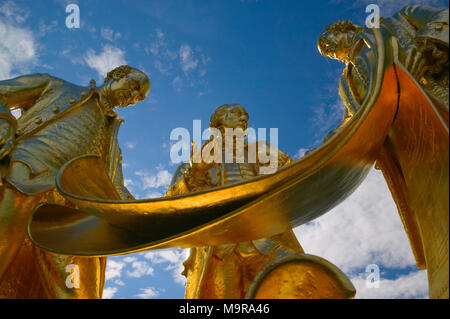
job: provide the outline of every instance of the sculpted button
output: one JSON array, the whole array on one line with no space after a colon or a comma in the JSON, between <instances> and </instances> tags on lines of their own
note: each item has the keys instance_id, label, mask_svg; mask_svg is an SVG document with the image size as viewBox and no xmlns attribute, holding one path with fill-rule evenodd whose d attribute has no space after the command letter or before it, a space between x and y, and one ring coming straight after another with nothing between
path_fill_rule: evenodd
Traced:
<instances>
[{"instance_id":1,"label":"sculpted button","mask_svg":"<svg viewBox=\"0 0 450 319\"><path fill-rule=\"evenodd\" d=\"M71 98L69 101L69 104L75 104L76 103L76 99L75 98Z\"/></svg>"},{"instance_id":2,"label":"sculpted button","mask_svg":"<svg viewBox=\"0 0 450 319\"><path fill-rule=\"evenodd\" d=\"M435 26L435 30L437 31L441 31L443 29L443 25L441 23L437 23Z\"/></svg>"},{"instance_id":3,"label":"sculpted button","mask_svg":"<svg viewBox=\"0 0 450 319\"><path fill-rule=\"evenodd\" d=\"M43 120L42 122L42 118L38 117L37 117L34 122L36 123L34 124L42 124Z\"/></svg>"},{"instance_id":4,"label":"sculpted button","mask_svg":"<svg viewBox=\"0 0 450 319\"><path fill-rule=\"evenodd\" d=\"M60 112L60 110L58 106L57 106L52 109L52 110L54 114L56 114Z\"/></svg>"}]
</instances>

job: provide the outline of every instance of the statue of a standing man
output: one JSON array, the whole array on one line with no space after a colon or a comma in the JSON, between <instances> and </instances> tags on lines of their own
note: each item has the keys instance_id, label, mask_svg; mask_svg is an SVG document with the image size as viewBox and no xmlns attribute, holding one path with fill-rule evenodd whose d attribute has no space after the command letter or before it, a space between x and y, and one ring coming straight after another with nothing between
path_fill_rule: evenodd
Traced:
<instances>
[{"instance_id":1,"label":"statue of a standing man","mask_svg":"<svg viewBox=\"0 0 450 319\"><path fill-rule=\"evenodd\" d=\"M7 298L101 298L103 287L106 258L85 258L59 255L44 251L32 245L26 237L26 222L34 206L41 201L71 206L55 191L55 177L62 164L80 155L95 154L101 157L109 173L110 177L123 199L133 198L123 185L121 166L121 155L117 138L118 130L122 121L114 111L114 107L126 107L144 100L150 89L150 82L145 73L125 65L116 68L107 74L103 86L97 88L93 80L90 87L82 87L51 76L47 74L32 74L0 82L0 297ZM17 120L10 112L15 109L20 109L22 114ZM67 284L68 275L75 275L71 282Z\"/></svg>"},{"instance_id":2,"label":"statue of a standing man","mask_svg":"<svg viewBox=\"0 0 450 319\"><path fill-rule=\"evenodd\" d=\"M197 298L204 299L277 298L348 298L354 296L354 286L341 284L348 281L344 274L338 275L337 267L318 258L306 254L291 229L268 238L262 238L246 242L239 242L215 246L191 248L190 256L184 263L185 269L183 273L187 278L185 297L189 299ZM225 104L216 109L210 120L210 128L216 132L212 139L201 147L203 151L209 149L208 144L218 140L223 141L215 145L221 149L213 148L212 158L219 154L218 159L210 162L204 158L198 162L194 160L192 164L182 164L176 172L166 196L179 195L245 181L259 175L262 167L273 164L270 160L267 164L260 156L260 152L275 153L276 163L275 171L284 166L289 165L292 161L291 157L264 141L238 143L239 136L234 130L247 131L249 116L245 109L239 104ZM296 258L300 262L295 266L283 267L286 258ZM229 140L233 141L232 147L227 149L227 134L235 134ZM273 276L265 279L264 274L269 267ZM262 287L263 295L256 293L254 287ZM259 157L253 161L251 154L252 148ZM242 153L242 160L238 160L238 153ZM252 229L250 222L247 226L250 233ZM225 160L227 151L231 160ZM276 275L274 269L280 270Z\"/></svg>"}]
</instances>

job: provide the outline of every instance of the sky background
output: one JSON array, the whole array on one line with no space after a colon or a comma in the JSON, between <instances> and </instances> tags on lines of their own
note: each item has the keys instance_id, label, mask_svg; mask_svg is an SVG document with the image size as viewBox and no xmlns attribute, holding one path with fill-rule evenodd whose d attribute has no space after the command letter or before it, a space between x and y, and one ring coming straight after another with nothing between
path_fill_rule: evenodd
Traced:
<instances>
[{"instance_id":1,"label":"sky background","mask_svg":"<svg viewBox=\"0 0 450 319\"><path fill-rule=\"evenodd\" d=\"M185 127L192 133L192 120L202 120L202 130L207 127L211 115L217 107L224 104L239 103L245 107L250 116L249 126L256 128L278 128L278 146L297 160L307 150L319 146L326 133L338 125L343 113L343 107L337 93L337 83L344 64L321 57L317 49L317 38L326 25L338 20L348 19L362 26L367 16L365 9L369 3L379 4L381 16L388 17L408 4L420 3L448 9L448 2L439 0L419 1L400 0L308 1L225 0L221 1L142 1L101 0L69 1L0 1L0 80L28 73L47 73L86 87L92 78L101 84L107 71L124 63L139 68L149 76L152 87L148 98L137 106L117 111L125 121L119 133L119 140L123 155L123 168L126 185L136 198L161 197L167 189L176 166L170 160L170 132L177 127ZM336 265L347 274L357 289L356 298L426 298L428 294L426 271L418 270L394 203L381 173L374 169L359 188L344 202L322 217L294 230L306 252L325 258ZM183 298L185 279L181 274L188 250L175 249L132 254L108 258L104 298ZM75 2L80 8L81 26L77 29L67 29L65 6ZM379 265L381 279L379 288L366 288L366 267L371 264Z\"/></svg>"}]
</instances>

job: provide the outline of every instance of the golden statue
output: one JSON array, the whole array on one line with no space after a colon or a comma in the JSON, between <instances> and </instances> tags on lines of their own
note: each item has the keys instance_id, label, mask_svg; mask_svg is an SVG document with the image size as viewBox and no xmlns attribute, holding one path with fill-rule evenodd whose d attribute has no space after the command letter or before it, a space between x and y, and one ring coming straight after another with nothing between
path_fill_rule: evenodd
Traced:
<instances>
[{"instance_id":1,"label":"golden statue","mask_svg":"<svg viewBox=\"0 0 450 319\"><path fill-rule=\"evenodd\" d=\"M315 264L313 260L308 260L309 270L305 271L303 262L304 252L291 229L267 238L216 246L192 248L183 273L187 278L185 298L194 298L235 299L247 297L258 298L339 298L354 297L355 290L343 273L337 275L327 275L326 271L339 273L335 266L326 267L324 263ZM221 150L213 149L211 156L214 157L216 152L220 153L218 163L213 161L207 163L202 159L198 162L191 160L192 165L182 164L174 174L174 181L165 196L174 196L239 182L260 175L260 167L270 165L270 163L262 163L259 157L252 162L249 150L252 146L235 132L235 129L247 130L249 115L240 104L226 104L219 107L211 117L210 128L215 128L218 136L211 136L211 140L204 144L202 151L213 140L219 138ZM275 149L279 168L291 163L292 159L281 151ZM262 152L275 151L263 142L254 142L255 154L259 154L263 146L267 148ZM264 266L271 264L272 277L268 278L258 274ZM228 139L231 143L230 162L225 159L227 134L235 134ZM296 262L284 268L288 256L297 257ZM257 287L262 285L271 287L271 289L264 288L254 292L250 287ZM289 278L288 284L283 284L279 277ZM238 161L239 151L242 151L243 160ZM295 278L294 273L298 273L299 277ZM237 142L241 138L242 145Z\"/></svg>"},{"instance_id":2,"label":"golden statue","mask_svg":"<svg viewBox=\"0 0 450 319\"><path fill-rule=\"evenodd\" d=\"M385 46L385 59L383 67L397 79L395 84L397 99L393 121L383 145L379 150L377 165L382 171L395 201L419 269L428 269L430 298L449 298L449 207L448 199L449 133L448 129L449 111L449 9L441 10L426 6L407 6L393 16L382 20L379 31ZM362 104L367 100L370 87L371 67L380 67L370 62L372 52L381 46L375 42L373 30L357 26L348 21L340 21L326 27L318 42L319 50L324 56L338 60L346 64L339 83L339 94L345 105L345 113L342 125L329 134L327 138L337 134L360 109Z\"/></svg>"},{"instance_id":3,"label":"golden statue","mask_svg":"<svg viewBox=\"0 0 450 319\"><path fill-rule=\"evenodd\" d=\"M121 154L117 139L118 130L122 121L113 110L114 107L124 107L135 104L144 99L150 90L150 83L146 75L138 70L127 66L121 66L109 72L102 87L96 87L95 82L91 81L91 87L82 87L51 76L47 74L36 74L23 76L0 82L0 298L98 298L102 296L104 281L106 258L86 258L56 254L42 250L31 244L26 235L27 229L27 220L34 206L41 201L61 204L69 207L73 206L62 197L55 189L55 178L58 171L64 163L71 159L84 154L97 154L108 171L108 175L123 199L133 198L123 185L121 162ZM71 273L66 271L69 265L77 265L82 288L78 289L66 284L66 279ZM22 115L17 120L9 111L20 108Z\"/></svg>"},{"instance_id":4,"label":"golden statue","mask_svg":"<svg viewBox=\"0 0 450 319\"><path fill-rule=\"evenodd\" d=\"M237 172L236 166L209 165L199 162L178 171L172 186L165 198L137 200L123 197L111 177L110 166L100 155L81 155L67 160L59 169L55 183L60 202L49 198L35 206L28 224L28 235L33 244L52 253L88 257L102 257L159 248L178 247L193 248L193 254L186 264L189 297L232 296L259 298L323 296L332 280L318 280L315 291L303 275L312 271L318 274L315 278L339 278L339 273L323 260L302 253L300 245L290 236L292 228L311 221L325 213L347 198L365 178L375 163L382 169L395 200L419 267L428 269L431 298L448 298L449 153L448 108L448 10L439 10L424 6L411 6L380 22L380 28L361 28L349 22L337 22L327 27L318 42L319 49L325 56L338 59L347 63L339 84L339 93L347 108L343 123L325 138L325 143L297 161L290 162L288 157L280 153L282 166L274 174L252 174L248 162L241 162L242 171ZM229 278L230 268L248 277L241 279ZM344 279L333 282L346 292ZM246 264L256 268L243 271ZM247 258L255 257L255 263L248 262ZM5 121L15 122L8 114ZM243 263L235 262L244 255ZM236 112L246 118L238 107ZM270 249L280 242L280 248ZM287 255L278 259L278 253ZM302 293L296 294L300 285ZM267 249L259 244L268 244Z\"/></svg>"}]
</instances>

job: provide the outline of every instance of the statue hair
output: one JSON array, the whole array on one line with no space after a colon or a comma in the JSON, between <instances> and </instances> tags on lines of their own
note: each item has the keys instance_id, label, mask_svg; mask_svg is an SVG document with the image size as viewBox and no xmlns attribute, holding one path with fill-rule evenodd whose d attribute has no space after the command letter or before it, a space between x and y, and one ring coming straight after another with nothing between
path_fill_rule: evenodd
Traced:
<instances>
[{"instance_id":1,"label":"statue hair","mask_svg":"<svg viewBox=\"0 0 450 319\"><path fill-rule=\"evenodd\" d=\"M125 77L129 74L130 74L133 69L133 68L127 65L123 65L115 68L109 72L107 74L104 80L104 84L105 83L113 79L113 80L117 81Z\"/></svg>"},{"instance_id":2,"label":"statue hair","mask_svg":"<svg viewBox=\"0 0 450 319\"><path fill-rule=\"evenodd\" d=\"M230 107L234 107L238 106L244 110L247 116L247 118L249 117L247 112L244 107L238 104L224 104L216 109L210 119L210 123L209 127L216 128L220 127L222 121L222 117L227 113Z\"/></svg>"},{"instance_id":3,"label":"statue hair","mask_svg":"<svg viewBox=\"0 0 450 319\"><path fill-rule=\"evenodd\" d=\"M359 32L363 29L357 25L353 24L352 22L348 20L343 20L345 21L337 21L333 23L326 26L324 32L341 33L346 33L351 31L358 32Z\"/></svg>"}]
</instances>

